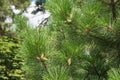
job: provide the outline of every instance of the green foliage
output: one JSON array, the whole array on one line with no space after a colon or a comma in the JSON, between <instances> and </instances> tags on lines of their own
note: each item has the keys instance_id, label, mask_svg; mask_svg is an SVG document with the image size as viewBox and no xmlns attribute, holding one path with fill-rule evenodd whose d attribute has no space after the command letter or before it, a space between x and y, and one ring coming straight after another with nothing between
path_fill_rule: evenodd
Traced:
<instances>
[{"instance_id":1,"label":"green foliage","mask_svg":"<svg viewBox=\"0 0 120 80\"><path fill-rule=\"evenodd\" d=\"M48 70L45 74L44 72L43 79L44 80L72 80L68 74L68 70L64 67L56 66L52 67L52 65L49 69L48 67Z\"/></svg>"},{"instance_id":2,"label":"green foliage","mask_svg":"<svg viewBox=\"0 0 120 80\"><path fill-rule=\"evenodd\" d=\"M38 30L30 28L29 26L27 29L23 30L24 31L22 35L23 38L21 50L22 56L24 58L25 64L24 63L23 70L27 71L26 72L26 79L31 80L41 80L43 72L44 71L46 71L46 60L45 58L44 60L44 56L41 55L45 55L45 57L46 57L48 53L48 48L49 46L47 42L48 42L48 38L50 37L47 37L48 33L47 28L42 28L39 30L38 28ZM45 62L43 61L45 60Z\"/></svg>"},{"instance_id":3,"label":"green foliage","mask_svg":"<svg viewBox=\"0 0 120 80\"><path fill-rule=\"evenodd\" d=\"M118 13L116 20L114 19L113 18L112 8L107 4L106 3L110 2L110 0L106 1L106 2L98 0L78 0L80 1L80 5L76 4L77 3L72 0L48 0L46 6L50 11L52 15L52 24L47 27L40 27L36 29L31 28L27 26L25 17L16 16L16 23L21 33L18 32L20 36L22 39L21 55L24 59L25 65L24 63L23 69L25 72L25 76L27 80L106 80L115 78L116 75L119 75L117 71L111 68L118 67L120 63L120 58L119 60L120 54L120 36L119 38L120 32L120 18L119 10ZM118 3L115 7L119 7Z\"/></svg>"},{"instance_id":4,"label":"green foliage","mask_svg":"<svg viewBox=\"0 0 120 80\"><path fill-rule=\"evenodd\" d=\"M4 38L3 36L0 40L0 80L23 80L24 79L23 70L22 72L21 67L23 63L23 62L20 56L18 56L18 51L20 46L18 40L13 38L10 38L6 36Z\"/></svg>"},{"instance_id":5,"label":"green foliage","mask_svg":"<svg viewBox=\"0 0 120 80\"><path fill-rule=\"evenodd\" d=\"M108 73L108 80L120 80L120 69L118 68L119 69L113 68L109 70Z\"/></svg>"},{"instance_id":6,"label":"green foliage","mask_svg":"<svg viewBox=\"0 0 120 80\"><path fill-rule=\"evenodd\" d=\"M27 28L28 26L27 22L27 18L23 17L25 16L20 15L16 15L14 19L15 21L14 22L16 25L17 26L16 31L21 31Z\"/></svg>"},{"instance_id":7,"label":"green foliage","mask_svg":"<svg viewBox=\"0 0 120 80\"><path fill-rule=\"evenodd\" d=\"M119 28L116 26L119 26L119 20L117 19L115 24L114 21L110 18L112 17L111 15L112 13L110 9L112 9L105 4L101 1L93 0L87 0L81 1L80 6L74 5L75 4L71 1L70 0L72 7L68 8L64 8L65 5L62 5L62 3L68 3L67 6L70 5L69 1L65 1L61 2L61 0L56 1L52 0L51 0L49 1L48 2L48 8L52 14L53 20L52 28L52 32L56 33L56 37L57 43L55 48L54 46L55 51L57 49L58 53L59 51L61 52L57 54L61 57L62 55L62 60L64 60L57 65L66 65L65 62L68 58L71 61L70 70L69 72L74 80L80 80L78 79L85 80L106 80L107 78L107 72L111 67L115 67L119 65L119 57L118 59L119 53ZM69 12L69 16L67 15L65 16L61 13L67 14L67 12ZM58 57L56 57L55 62L58 61L60 61ZM117 31L118 35L116 35L116 33ZM116 31L115 29L116 27Z\"/></svg>"},{"instance_id":8,"label":"green foliage","mask_svg":"<svg viewBox=\"0 0 120 80\"><path fill-rule=\"evenodd\" d=\"M73 5L73 1L71 0L58 0L60 1L52 0L48 0L47 3L48 3L47 6L52 13L52 14L54 17L53 18L55 22L56 20L59 21L66 21L67 19L68 18L69 18Z\"/></svg>"}]
</instances>

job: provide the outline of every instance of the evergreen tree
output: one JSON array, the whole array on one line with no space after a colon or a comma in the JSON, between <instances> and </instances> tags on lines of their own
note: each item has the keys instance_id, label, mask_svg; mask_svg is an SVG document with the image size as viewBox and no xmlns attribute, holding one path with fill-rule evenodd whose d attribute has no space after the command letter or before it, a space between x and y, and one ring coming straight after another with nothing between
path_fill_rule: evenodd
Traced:
<instances>
[{"instance_id":1,"label":"evergreen tree","mask_svg":"<svg viewBox=\"0 0 120 80\"><path fill-rule=\"evenodd\" d=\"M8 16L11 17L13 16L13 13L11 9L10 10L10 5L19 5L17 6L23 10L23 8L29 6L26 4L30 3L28 2L29 0L0 0L0 80L25 80L24 77L24 72L21 68L22 64L23 66L23 61L19 54L20 43L20 39L19 41L18 37L15 36L15 34L13 34L9 31L7 30L6 32L6 29L11 28L9 27L13 24L11 22L10 24L8 23L9 24L5 23L6 16L7 18ZM15 3L13 2L15 1Z\"/></svg>"},{"instance_id":2,"label":"evergreen tree","mask_svg":"<svg viewBox=\"0 0 120 80\"><path fill-rule=\"evenodd\" d=\"M119 28L120 22L120 1L118 0L65 0L47 0L46 8L51 12L52 20L51 19L52 24L48 26L42 27L38 29L34 29L27 27L23 30L23 34L20 35L23 37L23 42L21 50L22 51L22 55L25 61L24 67L23 68L26 72L26 79L29 80L107 80L115 76L115 79L119 78L117 73L116 71L117 77L116 75L112 75L112 73L111 69L115 68L119 68L120 60L120 27Z\"/></svg>"}]
</instances>

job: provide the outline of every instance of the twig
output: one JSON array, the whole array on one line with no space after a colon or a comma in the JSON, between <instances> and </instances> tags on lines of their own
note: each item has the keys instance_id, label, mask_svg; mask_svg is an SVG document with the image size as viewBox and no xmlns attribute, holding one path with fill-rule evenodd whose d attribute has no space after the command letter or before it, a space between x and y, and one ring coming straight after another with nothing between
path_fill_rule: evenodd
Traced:
<instances>
[{"instance_id":1,"label":"twig","mask_svg":"<svg viewBox=\"0 0 120 80\"><path fill-rule=\"evenodd\" d=\"M43 24L46 24L48 20L48 18L45 18L44 20L42 20L42 22L39 24L39 26ZM46 22L45 21L46 21ZM44 23L45 22L45 23Z\"/></svg>"}]
</instances>

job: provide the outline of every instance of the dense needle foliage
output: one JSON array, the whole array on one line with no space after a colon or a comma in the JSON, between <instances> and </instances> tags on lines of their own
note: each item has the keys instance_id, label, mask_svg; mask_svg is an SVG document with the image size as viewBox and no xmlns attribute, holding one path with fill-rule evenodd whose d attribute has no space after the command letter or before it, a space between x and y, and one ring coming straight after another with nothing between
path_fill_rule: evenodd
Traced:
<instances>
[{"instance_id":1,"label":"dense needle foliage","mask_svg":"<svg viewBox=\"0 0 120 80\"><path fill-rule=\"evenodd\" d=\"M120 78L120 67L119 69L120 61L120 1L118 0L47 0L47 2L45 8L48 9L51 13L50 24L47 26L35 28L34 29L30 27L26 24L26 20L23 16L22 18L18 16L15 19L15 24L16 22L18 28L16 34L22 39L21 43L21 47L19 52L23 59L24 59L24 63L21 69L25 71L25 79L28 80L119 80Z\"/></svg>"}]
</instances>

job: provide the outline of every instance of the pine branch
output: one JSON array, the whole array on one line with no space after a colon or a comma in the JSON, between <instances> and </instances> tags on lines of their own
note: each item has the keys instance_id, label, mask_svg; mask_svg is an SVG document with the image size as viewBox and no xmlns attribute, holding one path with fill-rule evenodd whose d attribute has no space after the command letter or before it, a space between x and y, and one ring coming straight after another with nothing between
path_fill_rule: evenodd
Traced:
<instances>
[{"instance_id":1,"label":"pine branch","mask_svg":"<svg viewBox=\"0 0 120 80\"><path fill-rule=\"evenodd\" d=\"M63 37L63 39L67 39L66 38L64 31L62 29L60 30L56 30L61 33Z\"/></svg>"},{"instance_id":2,"label":"pine branch","mask_svg":"<svg viewBox=\"0 0 120 80\"><path fill-rule=\"evenodd\" d=\"M43 67L44 67L47 72L48 72L48 70L47 66L43 60L39 57L36 57L37 60L41 62Z\"/></svg>"},{"instance_id":3,"label":"pine branch","mask_svg":"<svg viewBox=\"0 0 120 80\"><path fill-rule=\"evenodd\" d=\"M108 41L100 37L90 34L88 35L91 37L102 41L106 42Z\"/></svg>"},{"instance_id":4,"label":"pine branch","mask_svg":"<svg viewBox=\"0 0 120 80\"><path fill-rule=\"evenodd\" d=\"M47 72L48 72L48 70L47 66L44 61L41 61L42 64Z\"/></svg>"}]
</instances>

